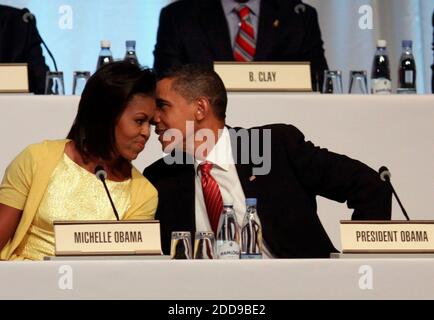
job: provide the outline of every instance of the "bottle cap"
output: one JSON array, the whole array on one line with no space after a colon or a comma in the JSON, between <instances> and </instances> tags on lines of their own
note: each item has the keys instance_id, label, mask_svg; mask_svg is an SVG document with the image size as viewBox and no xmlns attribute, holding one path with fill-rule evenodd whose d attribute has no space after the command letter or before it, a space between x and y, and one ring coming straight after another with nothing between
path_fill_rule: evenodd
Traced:
<instances>
[{"instance_id":1,"label":"bottle cap","mask_svg":"<svg viewBox=\"0 0 434 320\"><path fill-rule=\"evenodd\" d=\"M377 47L380 47L385 48L387 45L387 41L385 40L378 40L377 43Z\"/></svg>"},{"instance_id":2,"label":"bottle cap","mask_svg":"<svg viewBox=\"0 0 434 320\"><path fill-rule=\"evenodd\" d=\"M135 47L136 45L136 41L134 40L127 40L126 43L126 47Z\"/></svg>"},{"instance_id":3,"label":"bottle cap","mask_svg":"<svg viewBox=\"0 0 434 320\"><path fill-rule=\"evenodd\" d=\"M246 206L256 206L257 204L257 199L255 198L246 198Z\"/></svg>"},{"instance_id":4,"label":"bottle cap","mask_svg":"<svg viewBox=\"0 0 434 320\"><path fill-rule=\"evenodd\" d=\"M102 40L100 43L102 48L110 48L111 46L111 42L108 40Z\"/></svg>"},{"instance_id":5,"label":"bottle cap","mask_svg":"<svg viewBox=\"0 0 434 320\"><path fill-rule=\"evenodd\" d=\"M410 40L403 40L402 43L402 47L410 47L410 48L412 47L412 43L414 43Z\"/></svg>"}]
</instances>

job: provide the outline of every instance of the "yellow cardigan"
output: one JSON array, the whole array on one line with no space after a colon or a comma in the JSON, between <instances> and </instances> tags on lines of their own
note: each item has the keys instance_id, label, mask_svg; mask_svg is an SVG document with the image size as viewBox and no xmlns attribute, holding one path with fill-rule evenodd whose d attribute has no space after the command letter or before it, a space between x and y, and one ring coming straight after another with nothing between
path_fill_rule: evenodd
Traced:
<instances>
[{"instance_id":1,"label":"yellow cardigan","mask_svg":"<svg viewBox=\"0 0 434 320\"><path fill-rule=\"evenodd\" d=\"M65 146L68 140L47 141L37 144L31 145L18 155L6 170L0 189L0 203L23 211L21 219L14 236L5 246L1 251L0 256L0 260L9 260L17 257L13 254L25 236L33 220L48 185L51 175L64 153ZM123 217L124 220L138 220L153 219L158 203L158 194L155 188L138 170L133 167L132 172L131 197L131 203L130 207Z\"/></svg>"}]
</instances>

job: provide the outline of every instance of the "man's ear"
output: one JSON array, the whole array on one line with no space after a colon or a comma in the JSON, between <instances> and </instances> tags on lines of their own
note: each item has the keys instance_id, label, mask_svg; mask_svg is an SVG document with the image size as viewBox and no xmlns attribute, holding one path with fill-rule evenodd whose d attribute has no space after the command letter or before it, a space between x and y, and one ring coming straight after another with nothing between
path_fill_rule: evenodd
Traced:
<instances>
[{"instance_id":1,"label":"man's ear","mask_svg":"<svg viewBox=\"0 0 434 320\"><path fill-rule=\"evenodd\" d=\"M195 117L196 121L200 121L205 119L206 118L212 113L212 111L210 103L208 99L204 97L201 97L197 99L196 104Z\"/></svg>"}]
</instances>

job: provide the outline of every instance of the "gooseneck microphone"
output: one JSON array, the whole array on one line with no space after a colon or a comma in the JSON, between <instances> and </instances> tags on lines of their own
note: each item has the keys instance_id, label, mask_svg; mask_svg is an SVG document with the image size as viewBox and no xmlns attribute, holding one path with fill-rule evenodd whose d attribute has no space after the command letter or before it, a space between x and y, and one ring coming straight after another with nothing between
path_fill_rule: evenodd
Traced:
<instances>
[{"instance_id":1,"label":"gooseneck microphone","mask_svg":"<svg viewBox=\"0 0 434 320\"><path fill-rule=\"evenodd\" d=\"M95 174L99 180L101 180L104 186L106 192L109 199L115 215L117 220L119 221L119 216L117 211L115 207L108 189L106 183L105 184L105 180L107 177L107 173L101 165L99 165L95 167Z\"/></svg>"},{"instance_id":2,"label":"gooseneck microphone","mask_svg":"<svg viewBox=\"0 0 434 320\"><path fill-rule=\"evenodd\" d=\"M35 29L36 34L39 39L49 55L52 61L56 72L58 71L57 64L55 59L52 53L49 49L45 42L40 35L36 25L36 19L34 15L27 9L23 9L25 10L25 12L22 18L25 23L31 23Z\"/></svg>"},{"instance_id":3,"label":"gooseneck microphone","mask_svg":"<svg viewBox=\"0 0 434 320\"><path fill-rule=\"evenodd\" d=\"M406 219L409 221L410 219L399 198L391 182L391 174L387 167L383 166L379 169L380 178L381 180L386 182L391 187L393 194L397 200L400 207Z\"/></svg>"},{"instance_id":4,"label":"gooseneck microphone","mask_svg":"<svg viewBox=\"0 0 434 320\"><path fill-rule=\"evenodd\" d=\"M301 2L294 7L294 11L296 14L300 14L305 12L306 10L306 6L300 1Z\"/></svg>"}]
</instances>

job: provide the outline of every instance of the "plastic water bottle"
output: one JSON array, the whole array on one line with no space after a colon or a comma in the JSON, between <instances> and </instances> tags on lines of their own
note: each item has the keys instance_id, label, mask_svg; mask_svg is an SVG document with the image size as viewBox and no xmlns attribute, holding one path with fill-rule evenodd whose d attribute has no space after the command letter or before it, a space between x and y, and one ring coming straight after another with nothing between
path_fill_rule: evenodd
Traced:
<instances>
[{"instance_id":1,"label":"plastic water bottle","mask_svg":"<svg viewBox=\"0 0 434 320\"><path fill-rule=\"evenodd\" d=\"M372 78L371 89L373 94L392 94L392 86L390 72L390 68L389 59L387 51L387 44L386 40L378 40L377 45L377 50L374 59L372 69L371 80Z\"/></svg>"},{"instance_id":2,"label":"plastic water bottle","mask_svg":"<svg viewBox=\"0 0 434 320\"><path fill-rule=\"evenodd\" d=\"M412 41L408 40L404 40L402 43L402 52L400 60L399 69L399 78L398 93L416 93L416 65L414 57L412 51Z\"/></svg>"},{"instance_id":3,"label":"plastic water bottle","mask_svg":"<svg viewBox=\"0 0 434 320\"><path fill-rule=\"evenodd\" d=\"M126 61L130 62L130 63L135 65L139 65L138 59L136 53L136 48L135 50L136 45L136 41L132 40L128 40L127 42L126 40L126 53L124 59Z\"/></svg>"},{"instance_id":4,"label":"plastic water bottle","mask_svg":"<svg viewBox=\"0 0 434 320\"><path fill-rule=\"evenodd\" d=\"M239 229L232 203L224 203L223 210L219 220L217 235L217 255L219 259L240 259L239 230Z\"/></svg>"},{"instance_id":5,"label":"plastic water bottle","mask_svg":"<svg viewBox=\"0 0 434 320\"><path fill-rule=\"evenodd\" d=\"M101 43L101 49L98 58L96 70L100 69L102 66L107 64L113 62L113 57L110 49L111 45L111 42L107 40L102 40Z\"/></svg>"},{"instance_id":6,"label":"plastic water bottle","mask_svg":"<svg viewBox=\"0 0 434 320\"><path fill-rule=\"evenodd\" d=\"M243 221L241 231L241 259L262 259L262 229L259 218L257 214L257 198L246 198L246 212Z\"/></svg>"}]
</instances>

